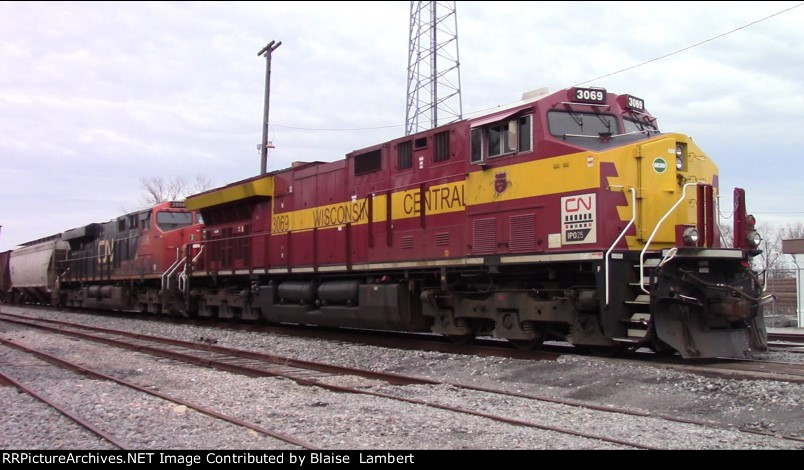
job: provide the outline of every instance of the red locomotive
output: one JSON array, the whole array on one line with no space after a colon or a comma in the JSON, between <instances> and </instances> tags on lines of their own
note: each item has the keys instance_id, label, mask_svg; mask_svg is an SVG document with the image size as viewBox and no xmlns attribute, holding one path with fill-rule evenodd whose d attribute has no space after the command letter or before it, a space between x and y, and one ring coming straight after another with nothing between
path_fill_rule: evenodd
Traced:
<instances>
[{"instance_id":1,"label":"red locomotive","mask_svg":"<svg viewBox=\"0 0 804 470\"><path fill-rule=\"evenodd\" d=\"M167 286L167 277L174 283L180 278L170 275L180 270L185 260L185 249L201 236L200 216L185 209L184 202L164 202L150 208L131 213L105 223L93 223L66 231L48 238L27 243L10 253L10 287L6 296L16 302L52 303L58 305L117 310L138 309L142 311L160 312L164 304L175 305L175 300L167 297L176 286Z\"/></svg>"},{"instance_id":2,"label":"red locomotive","mask_svg":"<svg viewBox=\"0 0 804 470\"><path fill-rule=\"evenodd\" d=\"M717 225L720 195L716 165L687 135L662 132L640 98L609 93L600 88L574 88L550 94L543 90L526 96L516 106L358 150L335 162L302 163L189 197L186 208L203 214L203 233L189 220L170 242L141 234L136 242L129 242L125 231L108 229L92 243L89 229L61 236L72 245L70 269L60 277L58 303L282 322L407 331L432 331L463 342L479 335L494 335L526 348L548 339L560 339L596 351L615 352L623 348L647 346L659 351L677 351L684 357L743 356L766 345L760 297L763 289L749 265L760 241L746 212L743 190L735 190L735 248L726 248ZM148 243L159 243L159 252L146 261ZM143 230L141 214L136 226Z\"/></svg>"}]
</instances>

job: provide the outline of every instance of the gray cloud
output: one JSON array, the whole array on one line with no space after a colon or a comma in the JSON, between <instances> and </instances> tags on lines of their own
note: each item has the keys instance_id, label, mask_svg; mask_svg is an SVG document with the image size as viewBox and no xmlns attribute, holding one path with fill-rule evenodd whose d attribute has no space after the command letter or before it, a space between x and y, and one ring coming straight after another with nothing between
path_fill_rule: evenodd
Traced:
<instances>
[{"instance_id":1,"label":"gray cloud","mask_svg":"<svg viewBox=\"0 0 804 470\"><path fill-rule=\"evenodd\" d=\"M86 223L115 218L123 208L136 208L141 176L209 175L218 186L255 175L260 167L256 147L261 135L265 61L255 54L272 38L284 42L274 55L271 104L271 169L283 168L296 160L336 160L347 152L402 135L404 122L409 3L405 2L103 3L0 2L0 225L0 249ZM803 146L804 56L803 7L682 53L593 83L616 93L631 93L644 99L665 130L690 134L719 163L724 194L732 184L747 188L750 207L761 219L781 222L802 218L802 214L769 214L778 211L798 212L803 195L795 151ZM796 4L784 2L458 2L458 13L464 112L476 111L515 101L525 91L547 85L553 91L675 51ZM375 131L313 131L288 128L352 128L399 125Z\"/></svg>"}]
</instances>

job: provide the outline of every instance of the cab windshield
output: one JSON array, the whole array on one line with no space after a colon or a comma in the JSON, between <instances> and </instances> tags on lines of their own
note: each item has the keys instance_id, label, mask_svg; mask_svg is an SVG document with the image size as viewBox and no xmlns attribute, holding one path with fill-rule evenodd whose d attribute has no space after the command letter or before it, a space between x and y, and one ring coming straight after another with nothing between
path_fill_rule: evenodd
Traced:
<instances>
[{"instance_id":1,"label":"cab windshield","mask_svg":"<svg viewBox=\"0 0 804 470\"><path fill-rule=\"evenodd\" d=\"M649 138L659 132L654 123L622 117L621 119L612 114L553 110L547 113L549 129L551 135L573 145L590 150L599 151Z\"/></svg>"},{"instance_id":2,"label":"cab windshield","mask_svg":"<svg viewBox=\"0 0 804 470\"><path fill-rule=\"evenodd\" d=\"M658 131L655 125L647 122L634 120L628 118L624 118L623 121L624 129L624 133L640 132L645 131L655 132Z\"/></svg>"},{"instance_id":3,"label":"cab windshield","mask_svg":"<svg viewBox=\"0 0 804 470\"><path fill-rule=\"evenodd\" d=\"M157 215L156 221L159 228L163 231L170 231L190 225L193 223L193 216L191 212L187 212L159 211Z\"/></svg>"},{"instance_id":4,"label":"cab windshield","mask_svg":"<svg viewBox=\"0 0 804 470\"><path fill-rule=\"evenodd\" d=\"M591 137L598 138L600 134L618 134L617 118L612 114L577 112L549 111L548 116L549 128L550 132L553 136L565 138L568 137Z\"/></svg>"}]
</instances>

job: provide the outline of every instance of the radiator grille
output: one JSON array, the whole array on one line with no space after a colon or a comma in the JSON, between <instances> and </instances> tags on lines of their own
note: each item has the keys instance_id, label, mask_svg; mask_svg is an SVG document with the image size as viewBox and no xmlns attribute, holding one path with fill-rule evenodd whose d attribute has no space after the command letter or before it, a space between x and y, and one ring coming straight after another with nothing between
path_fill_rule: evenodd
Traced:
<instances>
[{"instance_id":1,"label":"radiator grille","mask_svg":"<svg viewBox=\"0 0 804 470\"><path fill-rule=\"evenodd\" d=\"M402 236L400 242L400 247L403 249L412 249L414 245L413 238L413 236Z\"/></svg>"},{"instance_id":2,"label":"radiator grille","mask_svg":"<svg viewBox=\"0 0 804 470\"><path fill-rule=\"evenodd\" d=\"M496 218L489 218L485 219L473 220L472 244L474 253L481 254L493 253L496 248Z\"/></svg>"},{"instance_id":3,"label":"radiator grille","mask_svg":"<svg viewBox=\"0 0 804 470\"><path fill-rule=\"evenodd\" d=\"M438 246L448 246L449 244L449 233L447 232L442 232L440 233L436 233L435 238L435 245Z\"/></svg>"},{"instance_id":4,"label":"radiator grille","mask_svg":"<svg viewBox=\"0 0 804 470\"><path fill-rule=\"evenodd\" d=\"M531 251L535 250L535 216L532 214L513 216L510 219L510 234L509 247L511 251Z\"/></svg>"}]
</instances>

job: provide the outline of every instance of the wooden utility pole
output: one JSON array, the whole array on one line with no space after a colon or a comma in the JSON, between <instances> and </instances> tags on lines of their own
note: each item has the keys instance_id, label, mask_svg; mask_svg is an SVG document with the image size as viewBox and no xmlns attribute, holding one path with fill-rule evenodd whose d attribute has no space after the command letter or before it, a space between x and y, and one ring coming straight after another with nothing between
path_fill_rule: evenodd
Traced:
<instances>
[{"instance_id":1,"label":"wooden utility pole","mask_svg":"<svg viewBox=\"0 0 804 470\"><path fill-rule=\"evenodd\" d=\"M272 52L278 48L282 44L281 41L277 43L273 40L258 52L258 56L266 56L266 71L265 94L264 110L263 129L261 147L261 174L265 174L267 170L268 131L269 123L270 82L271 72L271 64Z\"/></svg>"}]
</instances>

